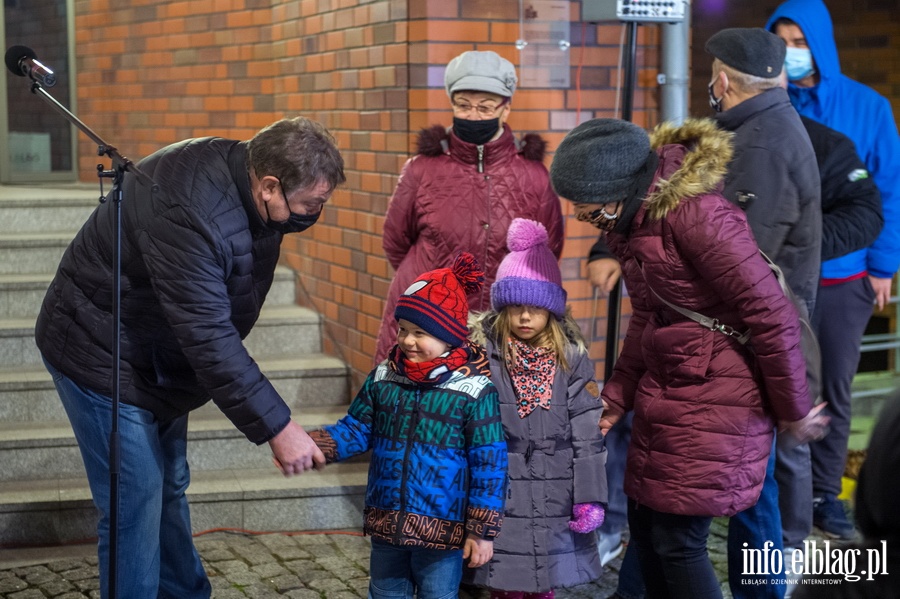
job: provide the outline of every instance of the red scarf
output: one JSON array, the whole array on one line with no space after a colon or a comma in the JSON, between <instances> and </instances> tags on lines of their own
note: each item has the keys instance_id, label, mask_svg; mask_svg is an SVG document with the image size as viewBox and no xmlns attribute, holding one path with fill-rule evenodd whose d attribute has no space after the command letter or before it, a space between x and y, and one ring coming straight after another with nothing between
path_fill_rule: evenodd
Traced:
<instances>
[{"instance_id":1,"label":"red scarf","mask_svg":"<svg viewBox=\"0 0 900 599\"><path fill-rule=\"evenodd\" d=\"M557 367L557 363L552 349L544 347L534 347L511 336L507 341L511 356L514 349L515 359L507 359L507 366L517 398L517 411L521 419L525 418L538 406L549 410L552 393L552 386Z\"/></svg>"},{"instance_id":2,"label":"red scarf","mask_svg":"<svg viewBox=\"0 0 900 599\"><path fill-rule=\"evenodd\" d=\"M490 376L489 366L484 350L481 346L469 343L463 346L453 348L448 352L430 361L415 363L408 360L396 344L390 354L389 361L392 370L418 384L434 385L447 381L456 370L461 370L464 375L469 376L483 375Z\"/></svg>"}]
</instances>

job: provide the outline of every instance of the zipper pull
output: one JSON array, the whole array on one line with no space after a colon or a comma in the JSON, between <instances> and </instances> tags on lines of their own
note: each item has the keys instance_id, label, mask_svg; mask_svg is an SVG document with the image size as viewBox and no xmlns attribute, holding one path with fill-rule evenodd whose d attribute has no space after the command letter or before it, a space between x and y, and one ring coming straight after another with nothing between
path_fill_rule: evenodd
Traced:
<instances>
[{"instance_id":1,"label":"zipper pull","mask_svg":"<svg viewBox=\"0 0 900 599\"><path fill-rule=\"evenodd\" d=\"M484 145L477 146L478 160L478 173L484 173L484 166L483 162L484 154Z\"/></svg>"}]
</instances>

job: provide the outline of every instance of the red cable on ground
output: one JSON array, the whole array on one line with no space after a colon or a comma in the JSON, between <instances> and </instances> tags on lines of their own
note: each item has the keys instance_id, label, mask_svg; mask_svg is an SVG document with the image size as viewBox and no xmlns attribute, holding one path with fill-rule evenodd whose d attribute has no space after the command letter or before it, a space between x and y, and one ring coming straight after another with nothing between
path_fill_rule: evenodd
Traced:
<instances>
[{"instance_id":1,"label":"red cable on ground","mask_svg":"<svg viewBox=\"0 0 900 599\"><path fill-rule=\"evenodd\" d=\"M364 536L363 533L355 531L329 530L307 531L257 531L239 528L225 527L220 527L194 533L192 537L197 537L208 534L218 532L223 532L255 535L269 535L278 534L288 536L315 535L319 534L324 535Z\"/></svg>"}]
</instances>

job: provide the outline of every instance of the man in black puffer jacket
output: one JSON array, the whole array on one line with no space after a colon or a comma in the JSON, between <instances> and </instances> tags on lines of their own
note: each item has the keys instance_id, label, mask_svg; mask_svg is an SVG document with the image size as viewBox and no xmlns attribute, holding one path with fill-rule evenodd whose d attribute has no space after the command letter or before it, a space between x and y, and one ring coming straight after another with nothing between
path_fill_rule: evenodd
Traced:
<instances>
[{"instance_id":1,"label":"man in black puffer jacket","mask_svg":"<svg viewBox=\"0 0 900 599\"><path fill-rule=\"evenodd\" d=\"M299 232L314 224L335 187L344 182L343 161L331 135L321 125L300 117L275 122L246 143L214 137L187 140L162 149L137 164L158 186L155 190L142 184L130 173L125 176L122 212L122 265L119 435L121 439L117 595L143 598L168 597L191 598L210 597L210 585L193 544L185 491L190 479L186 458L187 413L210 400L255 444L269 443L284 475L299 474L326 461L304 430L290 419L290 410L242 345L257 319L273 278L284 233ZM98 526L100 580L109 580L109 444L113 374L112 246L115 232L114 202L99 205L68 247L42 304L35 338L75 431L100 519Z\"/></svg>"}]
</instances>

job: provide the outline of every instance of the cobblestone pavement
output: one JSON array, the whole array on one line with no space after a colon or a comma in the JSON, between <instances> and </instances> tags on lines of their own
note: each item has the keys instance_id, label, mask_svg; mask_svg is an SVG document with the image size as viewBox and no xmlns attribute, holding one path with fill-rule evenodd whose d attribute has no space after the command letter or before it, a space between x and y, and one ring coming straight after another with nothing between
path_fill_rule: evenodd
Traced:
<instances>
[{"instance_id":1,"label":"cobblestone pavement","mask_svg":"<svg viewBox=\"0 0 900 599\"><path fill-rule=\"evenodd\" d=\"M331 534L316 533L251 535L243 533L215 532L198 536L194 541L208 570L215 599L268 598L287 597L295 599L354 599L366 597L368 582L369 539L355 533ZM0 552L0 597L7 599L99 599L100 584L96 556L83 547L80 556L37 558L27 565L15 565L15 551ZM621 556L607 565L602 577L594 583L556 591L556 599L604 599L614 592L621 560ZM714 520L709 543L710 554L720 580L725 580L725 520ZM459 599L487 599L487 592L462 590ZM723 584L723 589L728 599L727 585Z\"/></svg>"}]
</instances>

